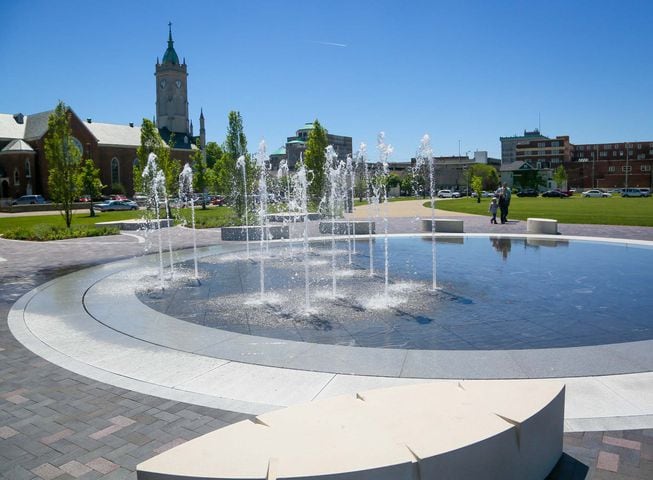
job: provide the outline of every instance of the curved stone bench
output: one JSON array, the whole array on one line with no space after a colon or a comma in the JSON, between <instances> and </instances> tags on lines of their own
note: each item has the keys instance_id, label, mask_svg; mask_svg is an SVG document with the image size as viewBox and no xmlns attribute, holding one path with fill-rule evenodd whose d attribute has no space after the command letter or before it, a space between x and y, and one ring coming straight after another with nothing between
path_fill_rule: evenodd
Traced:
<instances>
[{"instance_id":1,"label":"curved stone bench","mask_svg":"<svg viewBox=\"0 0 653 480\"><path fill-rule=\"evenodd\" d=\"M224 241L246 241L248 237L250 240L261 240L261 226L234 226L232 227L221 227L221 239ZM265 230L265 238L273 240L276 239L289 239L289 229L288 225L269 225ZM247 235L246 230L249 230Z\"/></svg>"},{"instance_id":2,"label":"curved stone bench","mask_svg":"<svg viewBox=\"0 0 653 480\"><path fill-rule=\"evenodd\" d=\"M271 213L266 216L269 222L277 223L288 222L303 222L305 217L303 213L287 212L281 212L277 213ZM307 217L309 221L319 220L322 216L318 213L313 213L308 213Z\"/></svg>"},{"instance_id":3,"label":"curved stone bench","mask_svg":"<svg viewBox=\"0 0 653 480\"><path fill-rule=\"evenodd\" d=\"M553 219L535 218L527 218L527 233L538 234L547 234L556 235L559 233L557 228L558 224L557 220Z\"/></svg>"},{"instance_id":4,"label":"curved stone bench","mask_svg":"<svg viewBox=\"0 0 653 480\"><path fill-rule=\"evenodd\" d=\"M464 225L463 220L457 219L435 219L435 231L439 233L463 233ZM432 232L432 219L421 219L423 232Z\"/></svg>"},{"instance_id":5,"label":"curved stone bench","mask_svg":"<svg viewBox=\"0 0 653 480\"><path fill-rule=\"evenodd\" d=\"M346 235L350 232L353 234L375 234L375 222L361 221L363 220L349 221L339 220L332 223L331 221L321 221L319 224L319 232L322 234L331 234L333 230L336 235Z\"/></svg>"},{"instance_id":6,"label":"curved stone bench","mask_svg":"<svg viewBox=\"0 0 653 480\"><path fill-rule=\"evenodd\" d=\"M333 480L440 479L493 478L505 480L543 480L554 467L562 453L563 420L565 388L561 383L536 381L487 381L474 383L460 382L425 383L370 391L351 396L341 396L275 411L222 428L169 450L137 466L137 479L142 480L239 479L328 479Z\"/></svg>"},{"instance_id":7,"label":"curved stone bench","mask_svg":"<svg viewBox=\"0 0 653 480\"><path fill-rule=\"evenodd\" d=\"M103 226L111 227L113 226L125 231L131 231L164 228L174 226L174 220L172 219L144 220L146 219L134 219L130 220L112 221L94 223L96 227L105 227Z\"/></svg>"}]
</instances>

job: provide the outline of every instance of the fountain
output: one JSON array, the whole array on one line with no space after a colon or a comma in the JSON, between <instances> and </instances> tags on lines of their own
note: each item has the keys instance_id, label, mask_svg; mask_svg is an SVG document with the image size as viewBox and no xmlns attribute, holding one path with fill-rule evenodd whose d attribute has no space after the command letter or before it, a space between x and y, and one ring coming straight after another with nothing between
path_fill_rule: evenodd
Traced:
<instances>
[{"instance_id":1,"label":"fountain","mask_svg":"<svg viewBox=\"0 0 653 480\"><path fill-rule=\"evenodd\" d=\"M244 205L245 227L246 246L247 258L249 259L250 255L249 234L248 206L247 178L247 172L246 159L244 155L241 155L237 160L236 164L236 168L242 170L243 182L243 199Z\"/></svg>"},{"instance_id":2,"label":"fountain","mask_svg":"<svg viewBox=\"0 0 653 480\"><path fill-rule=\"evenodd\" d=\"M260 141L256 157L259 170L259 187L258 194L259 208L258 212L260 225L260 255L259 259L260 271L260 294L262 300L265 294L265 257L269 252L269 235L267 231L267 215L268 193L267 188L269 165L269 158L266 152L266 145L264 140Z\"/></svg>"},{"instance_id":3,"label":"fountain","mask_svg":"<svg viewBox=\"0 0 653 480\"><path fill-rule=\"evenodd\" d=\"M157 163L157 158L154 153L150 153L148 157L147 163L142 173L143 183L148 196L148 201L149 205L153 206L154 212L154 216L153 223L157 232L159 267L159 280L161 290L165 289L163 259L163 252L161 228L160 207L160 198L162 193L165 189L165 178Z\"/></svg>"},{"instance_id":4,"label":"fountain","mask_svg":"<svg viewBox=\"0 0 653 480\"><path fill-rule=\"evenodd\" d=\"M430 207L431 209L431 232L432 250L431 254L432 266L432 289L436 291L437 287L436 248L435 234L436 230L435 211L435 200L436 196L435 189L435 178L433 153L430 142L430 137L425 134L422 139L416 157L415 172L419 171L424 165L428 165L429 177Z\"/></svg>"},{"instance_id":5,"label":"fountain","mask_svg":"<svg viewBox=\"0 0 653 480\"><path fill-rule=\"evenodd\" d=\"M389 270L388 233L388 225L387 208L388 202L387 183L386 181L388 173L388 158L392 153L393 149L391 145L385 143L385 136L384 132L379 132L377 139L377 149L379 150L380 160L382 167L382 177L379 183L379 187L383 197L384 210L383 214L384 236L384 262L385 286L384 293L387 300L388 292Z\"/></svg>"},{"instance_id":6,"label":"fountain","mask_svg":"<svg viewBox=\"0 0 653 480\"><path fill-rule=\"evenodd\" d=\"M191 209L191 225L193 236L193 248L194 268L195 280L199 282L198 264L197 255L197 244L195 224L195 209L193 191L193 172L189 164L186 162L179 177L179 187L180 199L189 200Z\"/></svg>"}]
</instances>

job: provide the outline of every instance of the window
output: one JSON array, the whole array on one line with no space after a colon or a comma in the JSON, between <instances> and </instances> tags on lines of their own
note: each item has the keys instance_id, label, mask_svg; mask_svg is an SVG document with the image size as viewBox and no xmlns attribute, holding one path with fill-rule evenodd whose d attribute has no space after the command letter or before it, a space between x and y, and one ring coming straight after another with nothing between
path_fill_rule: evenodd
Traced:
<instances>
[{"instance_id":1,"label":"window","mask_svg":"<svg viewBox=\"0 0 653 480\"><path fill-rule=\"evenodd\" d=\"M609 166L608 168L608 172L610 173L614 173L615 171L615 166Z\"/></svg>"},{"instance_id":2,"label":"window","mask_svg":"<svg viewBox=\"0 0 653 480\"><path fill-rule=\"evenodd\" d=\"M537 146L539 147L537 148L544 148L546 146L545 143L546 142L539 142Z\"/></svg>"},{"instance_id":3,"label":"window","mask_svg":"<svg viewBox=\"0 0 653 480\"><path fill-rule=\"evenodd\" d=\"M632 165L624 166L626 165L622 166L622 172L628 173L632 172Z\"/></svg>"},{"instance_id":4,"label":"window","mask_svg":"<svg viewBox=\"0 0 653 480\"><path fill-rule=\"evenodd\" d=\"M20 177L19 173L18 168L15 168L13 178L14 176L14 185L16 186L20 185Z\"/></svg>"},{"instance_id":5,"label":"window","mask_svg":"<svg viewBox=\"0 0 653 480\"><path fill-rule=\"evenodd\" d=\"M637 147L637 149L642 149L642 144L638 144Z\"/></svg>"},{"instance_id":6,"label":"window","mask_svg":"<svg viewBox=\"0 0 653 480\"><path fill-rule=\"evenodd\" d=\"M542 163L541 161L537 161L536 166L537 169L541 169L542 167Z\"/></svg>"},{"instance_id":7,"label":"window","mask_svg":"<svg viewBox=\"0 0 653 480\"><path fill-rule=\"evenodd\" d=\"M116 184L120 183L120 170L119 163L118 159L114 157L111 161L111 182L112 184Z\"/></svg>"},{"instance_id":8,"label":"window","mask_svg":"<svg viewBox=\"0 0 653 480\"><path fill-rule=\"evenodd\" d=\"M599 154L600 157L607 157L607 153L609 152L606 151L601 151Z\"/></svg>"},{"instance_id":9,"label":"window","mask_svg":"<svg viewBox=\"0 0 653 480\"><path fill-rule=\"evenodd\" d=\"M560 163L560 159L558 158L552 158L551 162L556 164L559 163Z\"/></svg>"},{"instance_id":10,"label":"window","mask_svg":"<svg viewBox=\"0 0 653 480\"><path fill-rule=\"evenodd\" d=\"M555 141L551 143L551 146L554 147L559 147L560 143L559 141Z\"/></svg>"},{"instance_id":11,"label":"window","mask_svg":"<svg viewBox=\"0 0 653 480\"><path fill-rule=\"evenodd\" d=\"M651 165L641 165L640 167L640 171L645 172L650 172L652 168Z\"/></svg>"},{"instance_id":12,"label":"window","mask_svg":"<svg viewBox=\"0 0 653 480\"><path fill-rule=\"evenodd\" d=\"M631 156L633 155L634 151L631 149L628 150L628 155Z\"/></svg>"},{"instance_id":13,"label":"window","mask_svg":"<svg viewBox=\"0 0 653 480\"><path fill-rule=\"evenodd\" d=\"M27 178L31 178L31 168L29 160L25 160L25 169L24 167L25 173L25 177Z\"/></svg>"},{"instance_id":14,"label":"window","mask_svg":"<svg viewBox=\"0 0 653 480\"><path fill-rule=\"evenodd\" d=\"M646 157L646 155L644 154L638 154L637 156L637 160L644 160Z\"/></svg>"}]
</instances>

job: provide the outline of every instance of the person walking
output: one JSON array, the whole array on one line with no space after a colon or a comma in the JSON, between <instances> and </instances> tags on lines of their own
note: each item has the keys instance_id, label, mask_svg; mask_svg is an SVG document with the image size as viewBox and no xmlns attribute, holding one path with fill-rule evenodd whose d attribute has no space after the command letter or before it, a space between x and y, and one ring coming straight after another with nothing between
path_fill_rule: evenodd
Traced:
<instances>
[{"instance_id":1,"label":"person walking","mask_svg":"<svg viewBox=\"0 0 653 480\"><path fill-rule=\"evenodd\" d=\"M488 210L492 215L492 217L490 221L491 224L497 224L496 214L497 214L498 207L497 198L493 197L491 200Z\"/></svg>"},{"instance_id":2,"label":"person walking","mask_svg":"<svg viewBox=\"0 0 653 480\"><path fill-rule=\"evenodd\" d=\"M503 224L507 223L507 210L506 197L504 192L503 191L499 194L498 205L500 212L500 216L501 224Z\"/></svg>"},{"instance_id":3,"label":"person walking","mask_svg":"<svg viewBox=\"0 0 653 480\"><path fill-rule=\"evenodd\" d=\"M503 193L505 197L505 204L506 202L505 209L505 222L507 222L507 217L508 215L511 198L511 190L507 185L507 183L503 183Z\"/></svg>"}]
</instances>

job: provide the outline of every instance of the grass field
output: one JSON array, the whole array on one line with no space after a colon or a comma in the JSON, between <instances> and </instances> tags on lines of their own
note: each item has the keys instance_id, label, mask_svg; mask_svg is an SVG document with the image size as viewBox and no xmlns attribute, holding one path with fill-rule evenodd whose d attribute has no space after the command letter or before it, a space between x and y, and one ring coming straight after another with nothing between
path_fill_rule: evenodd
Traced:
<instances>
[{"instance_id":1,"label":"grass field","mask_svg":"<svg viewBox=\"0 0 653 480\"><path fill-rule=\"evenodd\" d=\"M625 225L634 226L653 226L653 197L643 198L624 198L620 197L602 198L585 198L577 196L562 199L558 198L526 197L522 198L512 195L508 219L525 220L529 217L550 218L555 219L562 223L581 224ZM458 199L436 202L436 208L442 210L483 215L489 216L488 208L490 199L482 197L480 205L475 198L462 198ZM431 203L425 202L424 206L429 207Z\"/></svg>"},{"instance_id":2,"label":"grass field","mask_svg":"<svg viewBox=\"0 0 653 480\"><path fill-rule=\"evenodd\" d=\"M8 230L19 228L31 229L41 225L48 225L56 227L66 227L62 215L25 215L15 214L11 216L0 218L0 234ZM143 217L145 213L142 209L138 211L121 211L96 213L96 217L91 217L87 211L73 214L72 226L92 226L98 222L118 221ZM229 224L235 220L235 216L229 207L215 207L204 210L200 208L195 209L197 225L205 227L217 227ZM189 209L181 209L181 215L190 223L191 216ZM173 214L177 213L174 209Z\"/></svg>"}]
</instances>

